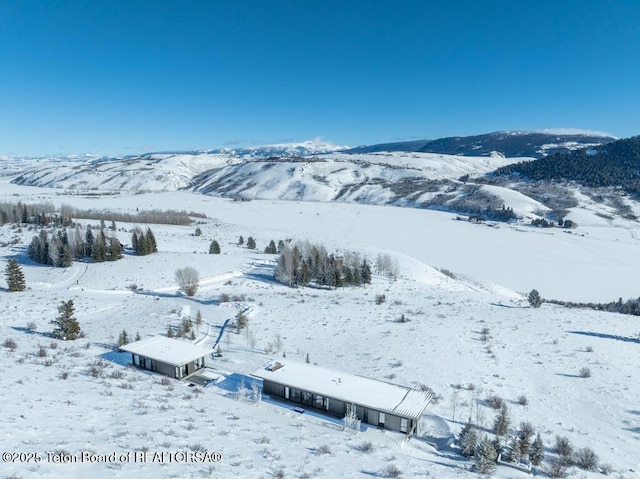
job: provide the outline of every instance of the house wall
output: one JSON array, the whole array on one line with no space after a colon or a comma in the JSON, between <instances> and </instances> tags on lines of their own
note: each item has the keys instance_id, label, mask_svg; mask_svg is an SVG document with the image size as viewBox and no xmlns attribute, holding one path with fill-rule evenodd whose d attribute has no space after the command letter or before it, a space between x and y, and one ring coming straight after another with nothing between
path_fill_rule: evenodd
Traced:
<instances>
[{"instance_id":1,"label":"house wall","mask_svg":"<svg viewBox=\"0 0 640 479\"><path fill-rule=\"evenodd\" d=\"M158 361L153 361L154 370L160 373L168 376L174 378L176 377L175 372L175 368L173 365L165 363Z\"/></svg>"},{"instance_id":2,"label":"house wall","mask_svg":"<svg viewBox=\"0 0 640 479\"><path fill-rule=\"evenodd\" d=\"M170 377L180 379L204 367L204 359L200 358L185 365L176 367L175 365L156 360L152 360L143 356L132 354L132 361L135 366L163 374Z\"/></svg>"},{"instance_id":3,"label":"house wall","mask_svg":"<svg viewBox=\"0 0 640 479\"><path fill-rule=\"evenodd\" d=\"M265 379L263 381L263 393L277 398L284 399L292 403L298 404L306 408L312 408L340 418L344 417L349 403L329 397L323 397L322 408L316 402L317 396L305 391L299 390ZM387 413L384 413L384 428L386 429L404 432L410 432L416 421ZM376 426L379 426L381 411L358 405L355 405L358 418L364 423Z\"/></svg>"}]
</instances>

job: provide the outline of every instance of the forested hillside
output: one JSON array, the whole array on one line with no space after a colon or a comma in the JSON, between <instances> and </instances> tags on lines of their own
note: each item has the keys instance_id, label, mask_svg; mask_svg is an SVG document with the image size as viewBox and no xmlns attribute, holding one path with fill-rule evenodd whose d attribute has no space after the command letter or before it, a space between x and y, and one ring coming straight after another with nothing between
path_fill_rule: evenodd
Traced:
<instances>
[{"instance_id":1,"label":"forested hillside","mask_svg":"<svg viewBox=\"0 0 640 479\"><path fill-rule=\"evenodd\" d=\"M496 170L492 175L510 175L517 174L532 180L543 180L574 181L583 185L593 187L603 187L618 186L630 193L636 194L640 193L640 135L631 138L619 140L603 146L553 154L535 161L523 162L505 166Z\"/></svg>"}]
</instances>

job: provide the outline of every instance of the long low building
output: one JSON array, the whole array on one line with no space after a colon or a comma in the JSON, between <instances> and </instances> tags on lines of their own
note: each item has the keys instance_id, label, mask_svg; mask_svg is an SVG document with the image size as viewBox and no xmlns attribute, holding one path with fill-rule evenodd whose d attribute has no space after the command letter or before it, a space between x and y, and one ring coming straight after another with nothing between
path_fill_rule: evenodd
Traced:
<instances>
[{"instance_id":1,"label":"long low building","mask_svg":"<svg viewBox=\"0 0 640 479\"><path fill-rule=\"evenodd\" d=\"M163 336L155 336L121 346L120 350L131 353L133 366L163 374L178 379L182 379L204 367L204 358L212 353L212 351L192 344L188 342L174 339Z\"/></svg>"},{"instance_id":2,"label":"long low building","mask_svg":"<svg viewBox=\"0 0 640 479\"><path fill-rule=\"evenodd\" d=\"M263 393L272 397L281 399L338 417L344 417L350 404L355 406L358 418L361 422L387 429L403 432L409 436L420 432L420 420L426 408L433 398L433 392L420 390L369 378L327 369L310 364L279 360L267 363L253 372L254 376L263 379Z\"/></svg>"}]
</instances>

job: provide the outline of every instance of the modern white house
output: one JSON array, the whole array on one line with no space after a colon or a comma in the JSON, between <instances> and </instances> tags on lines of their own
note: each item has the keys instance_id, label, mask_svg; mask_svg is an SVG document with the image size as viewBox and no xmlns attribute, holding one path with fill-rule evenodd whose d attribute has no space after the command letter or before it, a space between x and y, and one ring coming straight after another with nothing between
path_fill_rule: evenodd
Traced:
<instances>
[{"instance_id":1,"label":"modern white house","mask_svg":"<svg viewBox=\"0 0 640 479\"><path fill-rule=\"evenodd\" d=\"M120 350L131 353L133 365L139 368L157 372L178 379L182 379L204 367L204 358L212 353L212 351L192 344L188 342L161 336L155 336L121 346Z\"/></svg>"},{"instance_id":2,"label":"modern white house","mask_svg":"<svg viewBox=\"0 0 640 479\"><path fill-rule=\"evenodd\" d=\"M263 394L337 417L344 417L348 406L354 405L360 422L386 429L402 432L409 436L420 433L420 420L425 410L433 398L434 393L378 380L327 369L313 365L291 361L278 360L269 362L256 370L251 374L263 380Z\"/></svg>"}]
</instances>

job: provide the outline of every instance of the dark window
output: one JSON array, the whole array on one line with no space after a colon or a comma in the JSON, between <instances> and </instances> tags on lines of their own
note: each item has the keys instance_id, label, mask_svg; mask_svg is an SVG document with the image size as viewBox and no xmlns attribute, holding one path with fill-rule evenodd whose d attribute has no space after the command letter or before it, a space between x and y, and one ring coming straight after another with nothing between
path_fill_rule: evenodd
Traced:
<instances>
[{"instance_id":1,"label":"dark window","mask_svg":"<svg viewBox=\"0 0 640 479\"><path fill-rule=\"evenodd\" d=\"M300 390L292 388L290 392L291 392L291 400L295 402L300 402L301 400L301 394Z\"/></svg>"}]
</instances>

